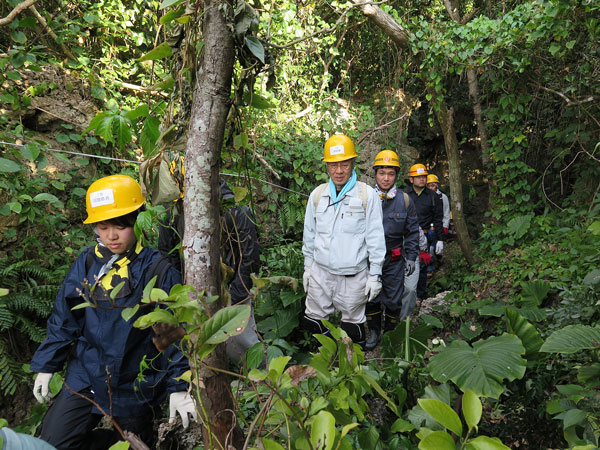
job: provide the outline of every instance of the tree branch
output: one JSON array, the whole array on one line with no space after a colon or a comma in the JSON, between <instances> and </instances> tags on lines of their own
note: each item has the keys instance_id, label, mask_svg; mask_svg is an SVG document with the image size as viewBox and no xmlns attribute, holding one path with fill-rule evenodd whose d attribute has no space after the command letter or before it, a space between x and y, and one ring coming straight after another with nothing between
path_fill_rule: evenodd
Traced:
<instances>
[{"instance_id":1,"label":"tree branch","mask_svg":"<svg viewBox=\"0 0 600 450\"><path fill-rule=\"evenodd\" d=\"M591 95L581 99L574 100L568 97L564 94L560 92L554 90L541 85L537 85L537 87L559 96L566 102L567 106L574 106L594 101L594 96Z\"/></svg>"},{"instance_id":2,"label":"tree branch","mask_svg":"<svg viewBox=\"0 0 600 450\"><path fill-rule=\"evenodd\" d=\"M6 25L12 22L16 17L19 14L24 10L30 7L35 4L39 0L25 0L25 1L16 6L5 18L0 19L0 26Z\"/></svg>"}]
</instances>

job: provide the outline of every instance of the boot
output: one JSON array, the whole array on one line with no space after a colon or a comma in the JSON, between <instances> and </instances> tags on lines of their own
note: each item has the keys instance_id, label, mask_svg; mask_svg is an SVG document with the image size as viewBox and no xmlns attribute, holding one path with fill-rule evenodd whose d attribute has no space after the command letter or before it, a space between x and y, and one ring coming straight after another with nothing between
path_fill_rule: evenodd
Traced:
<instances>
[{"instance_id":1,"label":"boot","mask_svg":"<svg viewBox=\"0 0 600 450\"><path fill-rule=\"evenodd\" d=\"M366 340L364 348L367 350L373 350L381 340L381 317L382 313L380 304L368 303L366 309L367 323L370 333L370 337Z\"/></svg>"},{"instance_id":2,"label":"boot","mask_svg":"<svg viewBox=\"0 0 600 450\"><path fill-rule=\"evenodd\" d=\"M395 330L400 321L399 319L400 317L400 311L393 311L388 308L386 311L385 317L384 328L385 332L391 331Z\"/></svg>"}]
</instances>

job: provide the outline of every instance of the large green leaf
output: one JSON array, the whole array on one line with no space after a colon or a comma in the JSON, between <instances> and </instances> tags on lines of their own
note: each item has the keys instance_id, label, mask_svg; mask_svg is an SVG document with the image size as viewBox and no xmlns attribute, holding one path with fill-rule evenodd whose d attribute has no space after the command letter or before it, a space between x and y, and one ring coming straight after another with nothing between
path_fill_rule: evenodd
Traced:
<instances>
[{"instance_id":1,"label":"large green leaf","mask_svg":"<svg viewBox=\"0 0 600 450\"><path fill-rule=\"evenodd\" d=\"M545 281L541 280L532 280L534 281L522 282L522 293L524 300L528 305L535 306L539 306L546 297L551 287L549 283Z\"/></svg>"},{"instance_id":2,"label":"large green leaf","mask_svg":"<svg viewBox=\"0 0 600 450\"><path fill-rule=\"evenodd\" d=\"M596 349L600 344L600 328L581 325L571 325L556 331L551 334L540 349L541 352L569 354L588 349Z\"/></svg>"},{"instance_id":3,"label":"large green leaf","mask_svg":"<svg viewBox=\"0 0 600 450\"><path fill-rule=\"evenodd\" d=\"M235 305L219 310L216 314L211 317L204 323L200 337L200 344L206 343L209 344L218 344L226 341L229 336L239 335L245 328L250 317L251 307L247 305Z\"/></svg>"},{"instance_id":4,"label":"large green leaf","mask_svg":"<svg viewBox=\"0 0 600 450\"><path fill-rule=\"evenodd\" d=\"M506 312L507 326L509 333L515 334L521 341L526 350L525 354L525 358L529 360L539 356L539 348L543 345L544 341L536 328L517 312L511 309L507 309Z\"/></svg>"},{"instance_id":5,"label":"large green leaf","mask_svg":"<svg viewBox=\"0 0 600 450\"><path fill-rule=\"evenodd\" d=\"M529 229L531 224L532 215L524 215L515 217L508 222L505 232L509 235L512 235L513 238L518 239L525 235Z\"/></svg>"},{"instance_id":6,"label":"large green leaf","mask_svg":"<svg viewBox=\"0 0 600 450\"><path fill-rule=\"evenodd\" d=\"M438 422L447 429L459 436L462 436L462 424L459 417L453 409L447 404L441 401L434 399L418 399L418 402L421 407Z\"/></svg>"},{"instance_id":7,"label":"large green leaf","mask_svg":"<svg viewBox=\"0 0 600 450\"><path fill-rule=\"evenodd\" d=\"M328 450L332 448L335 440L335 419L333 415L327 411L323 410L316 415L311 430L311 441L313 448L321 450Z\"/></svg>"},{"instance_id":8,"label":"large green leaf","mask_svg":"<svg viewBox=\"0 0 600 450\"><path fill-rule=\"evenodd\" d=\"M498 398L504 390L503 379L513 380L524 375L526 367L526 361L520 356L526 352L518 337L506 334L475 342L472 348L465 341L454 341L450 346L431 358L428 368L433 378L440 382L451 380L462 390L470 389L480 396Z\"/></svg>"}]
</instances>

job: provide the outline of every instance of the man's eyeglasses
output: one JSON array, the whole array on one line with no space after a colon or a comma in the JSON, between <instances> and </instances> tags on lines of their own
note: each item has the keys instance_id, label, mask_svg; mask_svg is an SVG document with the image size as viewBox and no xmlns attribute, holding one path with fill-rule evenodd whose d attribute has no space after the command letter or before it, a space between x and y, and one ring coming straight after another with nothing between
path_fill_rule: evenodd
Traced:
<instances>
[{"instance_id":1,"label":"man's eyeglasses","mask_svg":"<svg viewBox=\"0 0 600 450\"><path fill-rule=\"evenodd\" d=\"M352 162L348 161L344 161L340 162L328 162L327 164L328 168L332 169L336 169L340 168L344 170L348 170L352 166Z\"/></svg>"}]
</instances>

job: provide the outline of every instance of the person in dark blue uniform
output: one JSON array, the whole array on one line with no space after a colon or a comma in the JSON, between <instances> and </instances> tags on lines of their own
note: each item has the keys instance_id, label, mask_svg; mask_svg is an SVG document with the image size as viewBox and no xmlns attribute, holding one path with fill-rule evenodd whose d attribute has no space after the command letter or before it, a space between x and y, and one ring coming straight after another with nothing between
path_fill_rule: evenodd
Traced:
<instances>
[{"instance_id":1,"label":"person in dark blue uniform","mask_svg":"<svg viewBox=\"0 0 600 450\"><path fill-rule=\"evenodd\" d=\"M443 231L443 208L442 203L438 196L433 192L425 187L428 173L426 167L422 164L414 164L409 171L409 178L410 186L406 187L404 191L409 195L416 208L419 224L421 228L427 237L430 245L435 242L435 254L439 255L443 254L445 237ZM428 262L421 261L419 280L417 287L417 295L419 299L424 299L427 295L427 268Z\"/></svg>"},{"instance_id":2,"label":"person in dark blue uniform","mask_svg":"<svg viewBox=\"0 0 600 450\"><path fill-rule=\"evenodd\" d=\"M121 315L123 309L141 304L144 288L153 276L157 276L156 286L166 291L182 281L179 272L166 261L157 250L144 246L137 239L133 228L138 214L144 203L140 185L129 176L115 175L99 179L90 186L86 196L87 218L83 223L95 225L99 243L85 249L74 262L61 287L47 325L47 336L33 356L30 368L37 373L33 394L40 403L50 400L49 384L53 374L67 366L63 388L51 405L41 424L41 438L58 449L106 449L123 438L114 430L94 430L103 415L111 415L121 429L136 434L150 446L154 440L152 422L160 414L160 405L169 394L172 419L178 411L186 428L189 422L188 413L197 418L193 400L187 391L189 383L176 379L189 369L188 361L174 344L161 354L152 342L156 335L151 328L139 329L132 326L137 317L150 311L141 307L135 316L125 322ZM84 301L83 296L96 306L72 309ZM110 292L120 286L116 296Z\"/></svg>"},{"instance_id":3,"label":"person in dark blue uniform","mask_svg":"<svg viewBox=\"0 0 600 450\"><path fill-rule=\"evenodd\" d=\"M407 194L397 189L396 182L400 165L398 155L390 150L382 150L376 157L374 164L376 183L375 189L382 202L383 224L386 246L386 251L382 273L382 290L366 307L367 324L371 335L364 346L368 350L375 348L381 337L382 320L382 312L385 307L384 331L390 331L396 328L399 322L409 316L415 305L402 302L405 282L405 274L409 277L414 271L417 258L419 254L419 228L417 215L415 207Z\"/></svg>"}]
</instances>

